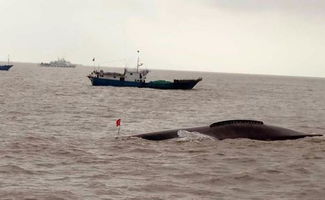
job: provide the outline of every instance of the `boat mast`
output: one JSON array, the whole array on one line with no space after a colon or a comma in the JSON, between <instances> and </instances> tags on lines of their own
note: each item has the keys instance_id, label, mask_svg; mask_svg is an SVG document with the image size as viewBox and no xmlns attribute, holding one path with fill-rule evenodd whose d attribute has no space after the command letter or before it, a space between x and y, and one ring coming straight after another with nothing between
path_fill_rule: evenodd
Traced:
<instances>
[{"instance_id":1,"label":"boat mast","mask_svg":"<svg viewBox=\"0 0 325 200\"><path fill-rule=\"evenodd\" d=\"M9 64L9 54L8 56L8 66Z\"/></svg>"},{"instance_id":2,"label":"boat mast","mask_svg":"<svg viewBox=\"0 0 325 200\"><path fill-rule=\"evenodd\" d=\"M137 50L138 55L137 62L137 73L140 65L139 60L139 52L141 51Z\"/></svg>"}]
</instances>

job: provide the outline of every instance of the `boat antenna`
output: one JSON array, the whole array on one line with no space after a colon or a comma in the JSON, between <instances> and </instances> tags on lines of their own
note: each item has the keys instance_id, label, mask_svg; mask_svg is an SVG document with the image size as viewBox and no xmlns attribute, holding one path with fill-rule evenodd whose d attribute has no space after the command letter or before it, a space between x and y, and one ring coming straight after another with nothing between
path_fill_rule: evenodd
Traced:
<instances>
[{"instance_id":1,"label":"boat antenna","mask_svg":"<svg viewBox=\"0 0 325 200\"><path fill-rule=\"evenodd\" d=\"M8 56L8 66L9 64L9 54Z\"/></svg>"},{"instance_id":2,"label":"boat antenna","mask_svg":"<svg viewBox=\"0 0 325 200\"><path fill-rule=\"evenodd\" d=\"M137 50L138 55L137 62L137 73L140 65L139 60L139 52L141 51Z\"/></svg>"}]
</instances>

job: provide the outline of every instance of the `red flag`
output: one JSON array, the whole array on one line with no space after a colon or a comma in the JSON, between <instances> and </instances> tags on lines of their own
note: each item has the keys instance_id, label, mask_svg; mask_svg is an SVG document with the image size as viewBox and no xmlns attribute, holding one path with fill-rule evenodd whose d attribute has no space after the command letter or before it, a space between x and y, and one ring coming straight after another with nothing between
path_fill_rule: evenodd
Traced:
<instances>
[{"instance_id":1,"label":"red flag","mask_svg":"<svg viewBox=\"0 0 325 200\"><path fill-rule=\"evenodd\" d=\"M117 119L119 120L116 120L116 125L117 127L120 126L121 122L121 119Z\"/></svg>"}]
</instances>

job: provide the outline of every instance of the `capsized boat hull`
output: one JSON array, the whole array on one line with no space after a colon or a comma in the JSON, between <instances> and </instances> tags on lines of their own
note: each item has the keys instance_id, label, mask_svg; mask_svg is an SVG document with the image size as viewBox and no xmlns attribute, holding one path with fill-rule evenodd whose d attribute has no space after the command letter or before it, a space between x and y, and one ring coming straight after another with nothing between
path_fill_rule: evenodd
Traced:
<instances>
[{"instance_id":1,"label":"capsized boat hull","mask_svg":"<svg viewBox=\"0 0 325 200\"><path fill-rule=\"evenodd\" d=\"M195 79L191 80L174 80L174 82L164 81L152 81L147 83L145 82L125 81L108 79L106 78L89 76L87 77L90 79L93 86L105 86L126 87L139 87L143 88L164 89L184 89L182 90L192 89L198 82L202 80L202 78Z\"/></svg>"},{"instance_id":2,"label":"capsized boat hull","mask_svg":"<svg viewBox=\"0 0 325 200\"><path fill-rule=\"evenodd\" d=\"M210 136L220 140L226 139L247 138L247 139L271 141L276 140L289 140L303 138L305 137L322 136L321 134L313 134L303 133L296 131L280 127L269 125L267 125L260 121L248 120L229 120L215 123L208 126L196 127L192 128L178 129L162 131L134 135L131 137L137 137L142 138L148 140L165 140L179 137L178 132L180 130L184 130L192 132L197 132L201 134Z\"/></svg>"},{"instance_id":3,"label":"capsized boat hull","mask_svg":"<svg viewBox=\"0 0 325 200\"><path fill-rule=\"evenodd\" d=\"M13 65L0 65L0 70L4 71L8 71Z\"/></svg>"}]
</instances>

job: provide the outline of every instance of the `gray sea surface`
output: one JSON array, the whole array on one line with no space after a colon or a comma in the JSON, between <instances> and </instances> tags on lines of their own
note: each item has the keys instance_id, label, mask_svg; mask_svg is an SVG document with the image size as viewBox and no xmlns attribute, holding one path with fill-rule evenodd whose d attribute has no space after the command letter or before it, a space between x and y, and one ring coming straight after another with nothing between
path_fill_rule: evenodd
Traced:
<instances>
[{"instance_id":1,"label":"gray sea surface","mask_svg":"<svg viewBox=\"0 0 325 200\"><path fill-rule=\"evenodd\" d=\"M134 134L170 129L203 126L219 121L233 119L251 119L260 120L266 123L308 133L325 134L325 78L315 78L190 72L166 71L153 70L148 76L150 80L181 78L204 78L193 90L162 90L138 88L93 87L86 76L92 71L92 67L79 66L75 68L55 68L41 67L36 64L17 63L10 71L0 71L0 199L91 199L231 199L305 199L325 199L325 136L283 141L257 141L246 139L217 140L196 134L182 134L183 138L157 142L135 138L125 137ZM121 128L118 136L115 121L121 118ZM106 68L104 70L124 70Z\"/></svg>"}]
</instances>

